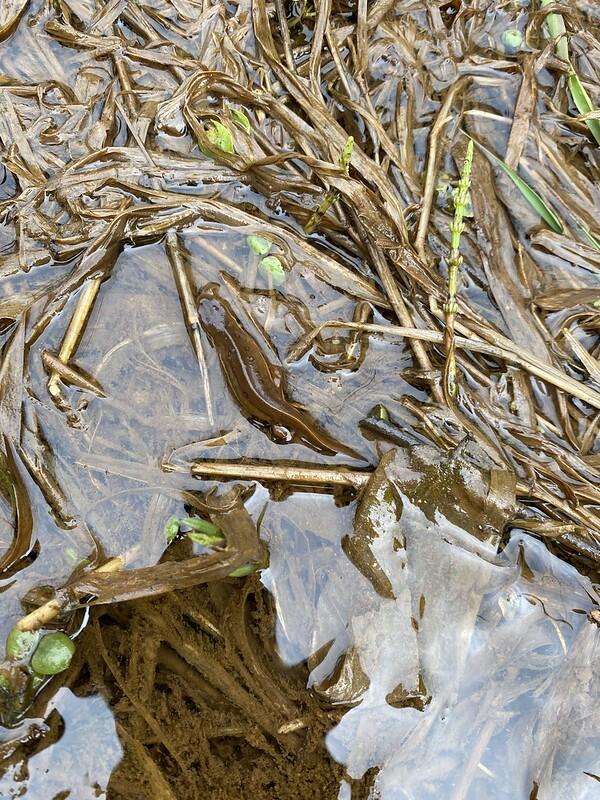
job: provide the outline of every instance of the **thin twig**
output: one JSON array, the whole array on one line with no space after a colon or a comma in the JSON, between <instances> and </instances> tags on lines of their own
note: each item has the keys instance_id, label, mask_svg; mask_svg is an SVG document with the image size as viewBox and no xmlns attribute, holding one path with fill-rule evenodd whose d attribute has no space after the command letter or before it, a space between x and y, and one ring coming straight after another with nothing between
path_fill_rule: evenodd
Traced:
<instances>
[{"instance_id":1,"label":"thin twig","mask_svg":"<svg viewBox=\"0 0 600 800\"><path fill-rule=\"evenodd\" d=\"M186 268L177 239L176 231L170 230L166 237L166 250L173 272L183 315L199 366L202 379L209 423L212 428L214 424L214 417L211 386L200 331L200 324L196 306L194 302L188 274Z\"/></svg>"},{"instance_id":2,"label":"thin twig","mask_svg":"<svg viewBox=\"0 0 600 800\"><path fill-rule=\"evenodd\" d=\"M54 619L62 610L63 604L59 598L53 598L25 616L17 622L15 627L21 631L33 631L45 626ZM122 567L123 561L120 557L115 557L99 567L93 572L100 573L107 573L119 571Z\"/></svg>"},{"instance_id":3,"label":"thin twig","mask_svg":"<svg viewBox=\"0 0 600 800\"><path fill-rule=\"evenodd\" d=\"M459 336L454 339L457 347L486 355L522 367L532 374L575 397L579 398L593 407L600 409L600 393L575 380L520 348L511 350L474 338ZM287 361L291 362L297 359L308 350L313 340L329 327L355 329L366 332L403 337L442 345L445 335L437 331L406 327L357 323L332 320L321 324L300 338L288 354Z\"/></svg>"},{"instance_id":4,"label":"thin twig","mask_svg":"<svg viewBox=\"0 0 600 800\"><path fill-rule=\"evenodd\" d=\"M279 26L281 34L285 59L288 67L293 73L295 70L295 64L292 50L291 41L287 19L285 5L283 0L275 0L275 6L277 11Z\"/></svg>"},{"instance_id":5,"label":"thin twig","mask_svg":"<svg viewBox=\"0 0 600 800\"><path fill-rule=\"evenodd\" d=\"M421 211L418 228L414 243L414 247L421 259L426 260L425 245L435 190L436 183L439 142L442 132L449 119L449 112L457 92L464 87L465 80L458 80L448 91L431 131L429 143L427 169Z\"/></svg>"},{"instance_id":6,"label":"thin twig","mask_svg":"<svg viewBox=\"0 0 600 800\"><path fill-rule=\"evenodd\" d=\"M100 287L103 278L99 277L90 280L85 287L80 297L64 337L57 357L60 362L67 364L75 351L88 319ZM59 385L60 381L60 375L52 370L48 383L48 392L56 399L60 399L61 394Z\"/></svg>"},{"instance_id":7,"label":"thin twig","mask_svg":"<svg viewBox=\"0 0 600 800\"><path fill-rule=\"evenodd\" d=\"M189 469L194 477L203 479L207 478L228 479L236 478L250 480L284 482L307 485L334 485L351 487L359 489L366 485L370 476L369 472L353 470L351 468L286 466L269 464L242 464L205 461L194 461ZM181 468L169 463L163 463L162 468L167 471L181 471Z\"/></svg>"}]
</instances>

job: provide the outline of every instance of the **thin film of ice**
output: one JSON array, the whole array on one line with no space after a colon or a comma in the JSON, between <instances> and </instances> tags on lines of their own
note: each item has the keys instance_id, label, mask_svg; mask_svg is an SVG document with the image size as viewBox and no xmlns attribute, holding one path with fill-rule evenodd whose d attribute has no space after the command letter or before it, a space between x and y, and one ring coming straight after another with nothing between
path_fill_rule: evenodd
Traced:
<instances>
[{"instance_id":1,"label":"thin film of ice","mask_svg":"<svg viewBox=\"0 0 600 800\"><path fill-rule=\"evenodd\" d=\"M589 580L548 552L542 542L521 533L514 533L505 552L495 560L488 549L440 517L433 523L425 519L419 509L403 498L402 528L405 535L407 566L401 573L411 595L412 615L417 609L418 649L423 680L431 699L422 712L410 707L395 708L383 701L388 684L385 660L401 659L404 640L398 636L385 650L374 635L371 662L365 654L368 638L361 638L361 662L371 683L360 704L348 711L326 740L333 757L346 764L351 777L359 778L371 767L379 768L373 795L385 800L527 800L532 796L552 800L591 800L600 796L600 721L597 709L600 684L598 629L586 615L599 601ZM376 553L388 576L392 572L382 562L386 554L383 548ZM389 624L382 628L383 635L395 635Z\"/></svg>"},{"instance_id":2,"label":"thin film of ice","mask_svg":"<svg viewBox=\"0 0 600 800\"><path fill-rule=\"evenodd\" d=\"M267 513L260 532L268 541L270 552L270 567L263 575L263 582L274 595L277 607L276 633L279 653L286 663L293 664L308 658L325 646L330 647L309 676L309 686L317 685L330 674L344 654L347 661L334 699L351 703L366 692L373 705L386 705L385 696L399 686L407 693L417 693L419 671L415 633L411 619L410 593L404 575L407 554L395 545L400 532L394 512L384 506L382 493L381 506L375 512L380 535L373 543L373 551L391 581L397 599L386 599L379 596L369 581L354 566L341 548L340 541L352 525L352 509L344 518L343 510L335 508L333 499L315 494L312 509L315 515L307 517L305 503L292 497L286 501L285 514L278 513L279 519L286 518L286 531L271 523ZM359 676L367 672L371 678L371 687L361 682Z\"/></svg>"}]
</instances>

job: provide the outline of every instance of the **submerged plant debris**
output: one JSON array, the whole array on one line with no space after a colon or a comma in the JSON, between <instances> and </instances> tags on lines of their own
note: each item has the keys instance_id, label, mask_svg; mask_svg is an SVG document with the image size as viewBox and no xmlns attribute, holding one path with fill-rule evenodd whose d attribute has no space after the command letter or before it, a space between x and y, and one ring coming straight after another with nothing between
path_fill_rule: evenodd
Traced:
<instances>
[{"instance_id":1,"label":"submerged plant debris","mask_svg":"<svg viewBox=\"0 0 600 800\"><path fill-rule=\"evenodd\" d=\"M596 798L600 773L598 644L600 541L600 185L600 14L593 3L392 0L295 2L174 0L10 0L0 3L0 580L4 657L0 666L0 795L35 800L221 797L416 800Z\"/></svg>"}]
</instances>

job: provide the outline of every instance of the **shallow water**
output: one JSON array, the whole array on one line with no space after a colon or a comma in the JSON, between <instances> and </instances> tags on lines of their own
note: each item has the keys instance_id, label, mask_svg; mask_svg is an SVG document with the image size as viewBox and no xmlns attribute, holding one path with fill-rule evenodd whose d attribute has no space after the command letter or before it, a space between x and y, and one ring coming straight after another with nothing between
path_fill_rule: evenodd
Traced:
<instances>
[{"instance_id":1,"label":"shallow water","mask_svg":"<svg viewBox=\"0 0 600 800\"><path fill-rule=\"evenodd\" d=\"M35 800L227 797L415 800L593 798L598 792L597 576L600 496L597 491L598 349L597 146L575 109L533 4L385 2L333 4L329 25L310 3L286 4L296 74L284 71L286 45L275 6L244 2L211 5L193 0L99 3L94 0L12 1L0 12L0 31L14 11L14 25L0 39L0 429L4 436L0 517L2 635L57 591L65 612L47 623L77 640L70 668L17 699L0 688L2 710L0 795ZM165 524L201 512L209 492L233 486L206 473L221 461L242 469L235 482L252 491L241 506L269 554L243 577L190 581L167 593L145 571L90 593L85 580L112 557L121 557L123 572L211 557L184 535L167 547ZM564 233L552 232L504 174L476 150L469 216L463 236L457 332L525 352L521 360L458 350L460 394L454 407L444 402L442 341L426 342L421 353L411 337L330 327L308 341L311 330L331 320L442 331L453 189L466 145L463 130L513 164L562 218ZM197 294L213 282L273 368L273 392L315 434L311 440L236 403L218 352L195 315ZM570 56L598 105L597 14L586 2L576 2L568 19ZM456 91L440 134L432 209L418 259L419 230L435 122L449 93ZM280 468L329 467L335 484L251 478L258 462ZM285 273L278 286L248 242L266 236ZM233 133L234 153L212 148L206 132L217 118ZM304 230L329 185L335 188L332 206L309 237ZM349 175L336 165L347 134L356 139ZM502 38L508 28L523 32L522 46L513 53ZM75 370L57 381L48 354ZM315 443L326 434L341 445L337 454ZM259 366L242 362L237 374L242 381ZM571 539L556 537L557 524L568 525ZM324 35L320 57L309 48Z\"/></svg>"}]
</instances>

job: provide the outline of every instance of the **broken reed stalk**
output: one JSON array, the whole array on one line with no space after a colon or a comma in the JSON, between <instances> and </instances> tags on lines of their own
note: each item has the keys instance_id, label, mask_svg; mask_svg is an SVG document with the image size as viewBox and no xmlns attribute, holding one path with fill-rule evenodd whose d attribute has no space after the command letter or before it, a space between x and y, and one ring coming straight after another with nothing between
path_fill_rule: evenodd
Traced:
<instances>
[{"instance_id":1,"label":"broken reed stalk","mask_svg":"<svg viewBox=\"0 0 600 800\"><path fill-rule=\"evenodd\" d=\"M212 395L209 375L200 332L200 324L196 306L193 296L187 269L180 248L175 231L169 230L166 237L166 250L172 269L184 318L200 370L205 398L208 420L211 428L214 424L214 417Z\"/></svg>"},{"instance_id":2,"label":"broken reed stalk","mask_svg":"<svg viewBox=\"0 0 600 800\"><path fill-rule=\"evenodd\" d=\"M64 337L57 357L60 362L67 364L75 351L92 309L102 281L100 276L89 281L80 296ZM60 384L61 377L58 372L52 370L47 385L49 393L58 401L61 397Z\"/></svg>"},{"instance_id":3,"label":"broken reed stalk","mask_svg":"<svg viewBox=\"0 0 600 800\"><path fill-rule=\"evenodd\" d=\"M58 616L64 606L59 599L55 597L22 618L15 625L16 629L20 631L35 631L45 626ZM123 564L123 559L119 557L115 557L99 567L93 572L104 573L115 572L120 570Z\"/></svg>"},{"instance_id":4,"label":"broken reed stalk","mask_svg":"<svg viewBox=\"0 0 600 800\"><path fill-rule=\"evenodd\" d=\"M457 93L465 84L464 79L459 79L447 92L443 104L432 128L429 141L427 167L421 210L418 227L414 243L414 247L419 256L423 261L427 261L425 246L435 192L439 149L440 139L449 120L451 107Z\"/></svg>"},{"instance_id":5,"label":"broken reed stalk","mask_svg":"<svg viewBox=\"0 0 600 800\"><path fill-rule=\"evenodd\" d=\"M522 367L531 374L575 397L579 398L596 409L600 409L600 393L563 373L520 348L509 349L471 336L455 336L455 347L480 353ZM300 338L288 354L286 361L291 362L298 359L310 348L312 341L316 338L328 327L361 330L368 333L375 333L419 340L436 344L443 344L445 334L432 330L386 325L348 322L335 320L331 320L321 324Z\"/></svg>"},{"instance_id":6,"label":"broken reed stalk","mask_svg":"<svg viewBox=\"0 0 600 800\"><path fill-rule=\"evenodd\" d=\"M360 471L349 468L322 467L318 466L310 467L276 465L267 463L259 464L242 464L205 461L196 461L191 464L190 470L193 476L200 479L208 478L225 479L239 478L239 479L277 482L277 481L316 486L335 485L359 489L365 486L370 477L370 472ZM183 471L178 467L169 463L164 463L161 467L168 472Z\"/></svg>"},{"instance_id":7,"label":"broken reed stalk","mask_svg":"<svg viewBox=\"0 0 600 800\"><path fill-rule=\"evenodd\" d=\"M473 156L473 141L469 140L463 164L459 183L454 193L454 217L450 226L451 240L451 247L448 262L448 299L444 306L445 318L445 325L444 346L446 353L446 363L444 373L444 387L449 398L454 398L456 394L456 361L455 356L456 346L454 334L454 322L458 307L456 298L457 294L459 270L463 260L459 250L461 236L464 229L464 215L467 209Z\"/></svg>"}]
</instances>

